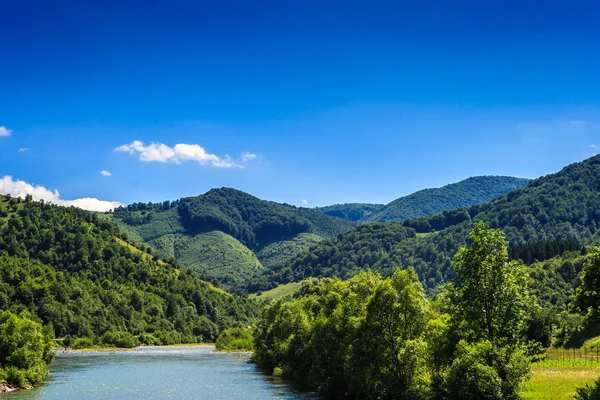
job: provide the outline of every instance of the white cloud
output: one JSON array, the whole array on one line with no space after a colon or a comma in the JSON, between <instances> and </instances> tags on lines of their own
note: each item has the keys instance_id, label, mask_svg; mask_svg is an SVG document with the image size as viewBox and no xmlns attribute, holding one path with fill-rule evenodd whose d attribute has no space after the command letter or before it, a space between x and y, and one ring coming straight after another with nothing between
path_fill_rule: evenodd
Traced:
<instances>
[{"instance_id":1,"label":"white cloud","mask_svg":"<svg viewBox=\"0 0 600 400\"><path fill-rule=\"evenodd\" d=\"M243 162L247 162L253 160L257 158L257 155L252 153L245 153L243 154L242 155L242 160Z\"/></svg>"},{"instance_id":2,"label":"white cloud","mask_svg":"<svg viewBox=\"0 0 600 400\"><path fill-rule=\"evenodd\" d=\"M7 137L11 135L12 132L13 131L8 129L4 126L0 126L0 137Z\"/></svg>"},{"instance_id":3,"label":"white cloud","mask_svg":"<svg viewBox=\"0 0 600 400\"><path fill-rule=\"evenodd\" d=\"M237 164L228 156L222 158L214 154L209 153L201 146L197 144L176 144L173 148L161 143L153 143L146 145L141 141L137 140L129 144L125 144L116 148L115 151L120 152L125 152L132 154L140 153L139 159L144 162L158 162L165 163L170 162L178 164L184 161L194 161L202 165L211 165L215 167L226 168L236 167L243 168L241 165Z\"/></svg>"},{"instance_id":4,"label":"white cloud","mask_svg":"<svg viewBox=\"0 0 600 400\"><path fill-rule=\"evenodd\" d=\"M575 126L583 126L587 123L585 121L581 120L572 120L571 122L570 120L570 125Z\"/></svg>"},{"instance_id":5,"label":"white cloud","mask_svg":"<svg viewBox=\"0 0 600 400\"><path fill-rule=\"evenodd\" d=\"M592 148L595 149L600 149L600 146L593 144L589 146Z\"/></svg>"},{"instance_id":6,"label":"white cloud","mask_svg":"<svg viewBox=\"0 0 600 400\"><path fill-rule=\"evenodd\" d=\"M108 171L104 170L103 170L99 173L103 176L109 177L113 175Z\"/></svg>"},{"instance_id":7,"label":"white cloud","mask_svg":"<svg viewBox=\"0 0 600 400\"><path fill-rule=\"evenodd\" d=\"M19 147L18 152L25 152L30 150L30 148L20 148Z\"/></svg>"},{"instance_id":8,"label":"white cloud","mask_svg":"<svg viewBox=\"0 0 600 400\"><path fill-rule=\"evenodd\" d=\"M94 198L83 198L71 200L64 200L60 198L60 194L57 190L51 191L42 186L34 186L22 180L13 180L12 176L7 175L0 179L0 194L9 194L12 196L24 198L28 194L32 195L34 200L43 200L46 202L64 206L74 206L82 209L101 212L110 210L123 205L119 202L104 201Z\"/></svg>"},{"instance_id":9,"label":"white cloud","mask_svg":"<svg viewBox=\"0 0 600 400\"><path fill-rule=\"evenodd\" d=\"M306 206L308 205L308 200L303 199L302 202L303 205Z\"/></svg>"}]
</instances>

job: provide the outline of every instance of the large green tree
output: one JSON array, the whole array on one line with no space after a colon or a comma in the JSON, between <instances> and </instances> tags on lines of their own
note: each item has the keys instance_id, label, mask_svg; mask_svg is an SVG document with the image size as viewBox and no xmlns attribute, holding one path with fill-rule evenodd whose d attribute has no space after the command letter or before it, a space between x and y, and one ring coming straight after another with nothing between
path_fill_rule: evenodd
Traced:
<instances>
[{"instance_id":1,"label":"large green tree","mask_svg":"<svg viewBox=\"0 0 600 400\"><path fill-rule=\"evenodd\" d=\"M0 311L0 380L4 379L10 384L19 387L34 386L40 383L48 374L47 364L52 360L53 354L51 347L53 336L51 328L45 328L40 324L32 320L26 311L18 315L8 311Z\"/></svg>"},{"instance_id":2,"label":"large green tree","mask_svg":"<svg viewBox=\"0 0 600 400\"><path fill-rule=\"evenodd\" d=\"M511 345L520 340L530 302L525 267L514 261L509 261L508 255L507 242L501 230L491 229L487 223L481 222L476 224L469 236L470 244L460 249L454 258L453 263L456 273L453 291L456 316L461 323L461 330L469 339L490 341L494 344Z\"/></svg>"}]
</instances>

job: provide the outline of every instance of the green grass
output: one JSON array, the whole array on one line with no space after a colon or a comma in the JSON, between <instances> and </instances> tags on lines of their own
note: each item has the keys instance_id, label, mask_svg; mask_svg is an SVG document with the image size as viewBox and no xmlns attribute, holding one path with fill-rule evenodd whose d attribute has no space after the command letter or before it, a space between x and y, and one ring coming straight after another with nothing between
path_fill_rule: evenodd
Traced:
<instances>
[{"instance_id":1,"label":"green grass","mask_svg":"<svg viewBox=\"0 0 600 400\"><path fill-rule=\"evenodd\" d=\"M523 383L521 393L524 400L572 400L576 392L576 388L582 387L587 384L591 384L597 379L600 374L600 366L552 366L547 363L541 362L533 366L531 379Z\"/></svg>"},{"instance_id":2,"label":"green grass","mask_svg":"<svg viewBox=\"0 0 600 400\"><path fill-rule=\"evenodd\" d=\"M250 296L260 300L272 300L277 299L281 297L290 296L301 287L302 282L293 282L283 285L281 285L275 288L268 291L263 292L259 295L252 295Z\"/></svg>"}]
</instances>

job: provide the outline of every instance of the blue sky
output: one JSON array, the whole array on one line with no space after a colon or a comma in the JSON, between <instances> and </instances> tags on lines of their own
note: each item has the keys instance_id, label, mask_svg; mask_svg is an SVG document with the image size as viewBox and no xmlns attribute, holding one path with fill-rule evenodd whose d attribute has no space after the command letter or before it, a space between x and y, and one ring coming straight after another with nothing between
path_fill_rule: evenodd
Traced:
<instances>
[{"instance_id":1,"label":"blue sky","mask_svg":"<svg viewBox=\"0 0 600 400\"><path fill-rule=\"evenodd\" d=\"M470 176L489 174L535 178L596 154L600 141L600 24L596 23L600 8L594 1L544 1L302 2L105 1L101 2L2 0L0 6L3 18L0 44L0 176L13 176L0 181L0 191L28 188L24 182L59 191L62 199L94 198L125 203L171 199L202 193L214 187L235 187L265 199L310 206L359 201L384 203L419 189L444 185Z\"/></svg>"}]
</instances>

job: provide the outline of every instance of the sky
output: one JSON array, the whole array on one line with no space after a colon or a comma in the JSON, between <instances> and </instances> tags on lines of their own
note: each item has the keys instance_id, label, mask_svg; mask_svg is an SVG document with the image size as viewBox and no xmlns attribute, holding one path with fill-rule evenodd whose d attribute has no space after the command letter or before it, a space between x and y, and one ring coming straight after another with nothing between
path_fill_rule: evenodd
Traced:
<instances>
[{"instance_id":1,"label":"sky","mask_svg":"<svg viewBox=\"0 0 600 400\"><path fill-rule=\"evenodd\" d=\"M600 152L600 4L596 1L287 1L56 1L0 0L0 193L31 194L40 199L99 211L138 201L153 202L198 195L216 187L234 187L264 199L310 207L349 202L383 203L424 188L437 187L476 175L504 175L533 178L558 171L567 164L588 158Z\"/></svg>"}]
</instances>

